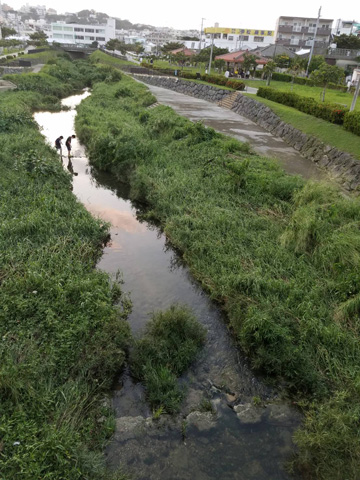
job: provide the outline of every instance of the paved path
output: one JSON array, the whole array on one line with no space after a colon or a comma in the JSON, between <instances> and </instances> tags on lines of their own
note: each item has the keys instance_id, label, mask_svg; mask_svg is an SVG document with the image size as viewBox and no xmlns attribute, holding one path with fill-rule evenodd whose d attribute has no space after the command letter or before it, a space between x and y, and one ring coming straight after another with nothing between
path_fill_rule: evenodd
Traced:
<instances>
[{"instance_id":1,"label":"paved path","mask_svg":"<svg viewBox=\"0 0 360 480\"><path fill-rule=\"evenodd\" d=\"M157 98L160 103L171 107L178 113L188 118L193 121L201 121L206 125L211 127L220 132L233 137L241 141L249 142L256 153L269 157L276 158L286 171L291 174L298 174L306 178L320 179L327 178L327 174L309 160L301 156L298 151L289 146L281 139L274 136L250 120L227 109L220 107L215 104L166 89L150 85L147 85L151 91Z\"/></svg>"}]
</instances>

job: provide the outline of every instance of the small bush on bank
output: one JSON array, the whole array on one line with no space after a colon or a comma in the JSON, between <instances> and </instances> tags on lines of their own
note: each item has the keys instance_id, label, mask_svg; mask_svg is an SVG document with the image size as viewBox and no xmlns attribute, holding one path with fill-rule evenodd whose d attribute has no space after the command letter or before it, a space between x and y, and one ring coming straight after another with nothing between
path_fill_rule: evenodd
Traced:
<instances>
[{"instance_id":1,"label":"small bush on bank","mask_svg":"<svg viewBox=\"0 0 360 480\"><path fill-rule=\"evenodd\" d=\"M356 111L351 111L353 112L348 112L345 114L344 121L344 125L345 129L355 134L360 136L360 112Z\"/></svg>"},{"instance_id":2,"label":"small bush on bank","mask_svg":"<svg viewBox=\"0 0 360 480\"><path fill-rule=\"evenodd\" d=\"M235 90L243 91L245 89L245 85L244 83L237 80L233 80L231 79L227 81L225 85Z\"/></svg>"},{"instance_id":3,"label":"small bush on bank","mask_svg":"<svg viewBox=\"0 0 360 480\"><path fill-rule=\"evenodd\" d=\"M348 110L347 108L334 104L320 103L312 98L306 97L290 92L285 92L266 87L260 87L256 95L271 100L281 104L295 108L298 110L303 112L325 120L332 123L342 125L344 121L344 117Z\"/></svg>"},{"instance_id":4,"label":"small bush on bank","mask_svg":"<svg viewBox=\"0 0 360 480\"><path fill-rule=\"evenodd\" d=\"M130 361L132 374L138 379L144 382L147 390L147 397L153 409L159 408L161 405L169 414L177 411L183 397L183 393L177 383L177 379L190 365L194 360L205 340L205 329L196 319L189 309L185 306L173 305L167 311L154 313L151 320L147 325L146 332L143 338L136 342L135 347L131 355Z\"/></svg>"}]
</instances>

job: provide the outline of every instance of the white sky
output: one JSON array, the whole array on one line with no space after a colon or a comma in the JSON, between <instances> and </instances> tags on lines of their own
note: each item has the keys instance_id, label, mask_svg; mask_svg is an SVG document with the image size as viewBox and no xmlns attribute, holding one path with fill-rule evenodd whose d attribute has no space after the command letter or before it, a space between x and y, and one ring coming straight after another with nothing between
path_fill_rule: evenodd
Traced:
<instances>
[{"instance_id":1,"label":"white sky","mask_svg":"<svg viewBox=\"0 0 360 480\"><path fill-rule=\"evenodd\" d=\"M239 0L227 0L223 1L215 0L183 0L179 1L169 0L138 0L118 2L114 0L105 0L101 1L91 0L63 0L59 2L52 0L42 0L38 2L29 0L29 5L44 4L49 8L54 8L58 14L66 12L77 12L84 9L93 9L123 19L127 19L134 23L142 23L157 26L166 26L178 29L196 29L200 30L201 18L205 16L204 27L212 27L216 21L223 27L262 29L274 30L276 19L280 16L301 16L316 17L321 1L322 5L322 18L331 19L360 20L360 8L355 8L356 1L341 3L336 0L319 0L319 4L311 0L301 0L301 2L292 2L288 0L259 0L243 2ZM6 3L14 8L18 9L27 2L23 0L1 0L1 3Z\"/></svg>"}]
</instances>

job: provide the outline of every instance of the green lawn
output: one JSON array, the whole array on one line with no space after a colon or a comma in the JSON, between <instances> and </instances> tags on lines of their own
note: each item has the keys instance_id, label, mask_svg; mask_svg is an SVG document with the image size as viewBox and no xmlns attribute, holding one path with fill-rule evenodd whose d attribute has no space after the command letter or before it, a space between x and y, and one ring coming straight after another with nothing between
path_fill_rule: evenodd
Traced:
<instances>
[{"instance_id":1,"label":"green lawn","mask_svg":"<svg viewBox=\"0 0 360 480\"><path fill-rule=\"evenodd\" d=\"M168 61L164 60L155 60L154 62L154 66L161 68L165 68L169 69L180 70L196 72L201 72L199 73L205 74L205 67L206 69L205 63L202 63L197 66L186 66L183 68L177 64L171 63L171 65Z\"/></svg>"},{"instance_id":2,"label":"green lawn","mask_svg":"<svg viewBox=\"0 0 360 480\"><path fill-rule=\"evenodd\" d=\"M318 101L321 101L320 98L323 88L314 86L312 87L304 85L292 84L288 82L271 81L270 87L275 89L280 90L287 92L291 92L292 91L297 94L308 97L311 97ZM344 105L350 107L352 101L353 95L352 93L342 92L336 90L326 89L325 102L328 103L336 103ZM266 86L266 81L262 80L244 80L245 84L255 88L264 87ZM360 101L358 101L355 109L360 111Z\"/></svg>"},{"instance_id":3,"label":"green lawn","mask_svg":"<svg viewBox=\"0 0 360 480\"><path fill-rule=\"evenodd\" d=\"M327 144L349 153L360 159L360 137L345 130L342 126L333 124L323 120L301 112L293 108L285 106L269 100L249 94L244 94L270 107L283 121L292 125L306 134L312 135Z\"/></svg>"},{"instance_id":4,"label":"green lawn","mask_svg":"<svg viewBox=\"0 0 360 480\"><path fill-rule=\"evenodd\" d=\"M135 63L127 60L123 60L100 51L101 50L96 50L91 54L89 58L94 62L101 61L101 63L110 65L114 66L131 65L138 65Z\"/></svg>"}]
</instances>

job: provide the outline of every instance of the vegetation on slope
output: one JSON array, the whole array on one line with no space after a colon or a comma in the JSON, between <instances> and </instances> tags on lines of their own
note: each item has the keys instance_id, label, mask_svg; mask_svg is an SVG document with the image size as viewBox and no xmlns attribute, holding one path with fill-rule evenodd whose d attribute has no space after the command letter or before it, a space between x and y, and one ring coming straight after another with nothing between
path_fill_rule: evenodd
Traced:
<instances>
[{"instance_id":1,"label":"vegetation on slope","mask_svg":"<svg viewBox=\"0 0 360 480\"><path fill-rule=\"evenodd\" d=\"M160 106L149 111L145 107L155 100L144 86L124 77L118 85L96 85L92 95L79 107L76 127L81 140L87 145L91 159L97 167L113 172L119 179L130 181L133 197L147 205L147 218L157 218L174 245L181 250L194 275L215 300L222 303L237 340L251 356L254 366L281 379L296 398L302 401L306 417L304 426L296 435L299 452L297 465L310 477L320 479L356 478L359 463L358 422L360 359L359 329L360 321L360 278L358 268L360 257L360 218L359 199L344 198L333 186L309 182L287 175L272 161L249 154L248 147L234 140L230 140L200 124L194 124L178 116L170 108Z\"/></svg>"},{"instance_id":2,"label":"vegetation on slope","mask_svg":"<svg viewBox=\"0 0 360 480\"><path fill-rule=\"evenodd\" d=\"M91 83L95 79L106 80L112 72L63 61L46 67L46 74L12 76L21 90L0 94L0 215L2 222L0 233L0 338L0 407L2 415L0 429L0 470L3 478L76 480L109 478L103 466L101 447L114 428L110 409L104 405L104 393L108 390L115 375L122 367L130 334L126 321L128 304L123 302L118 286L111 287L108 276L94 268L108 233L107 226L92 217L71 193L71 176L64 171L54 150L46 145L30 113L35 109L60 109L59 97ZM64 67L68 70L67 78L60 78Z\"/></svg>"}]
</instances>

